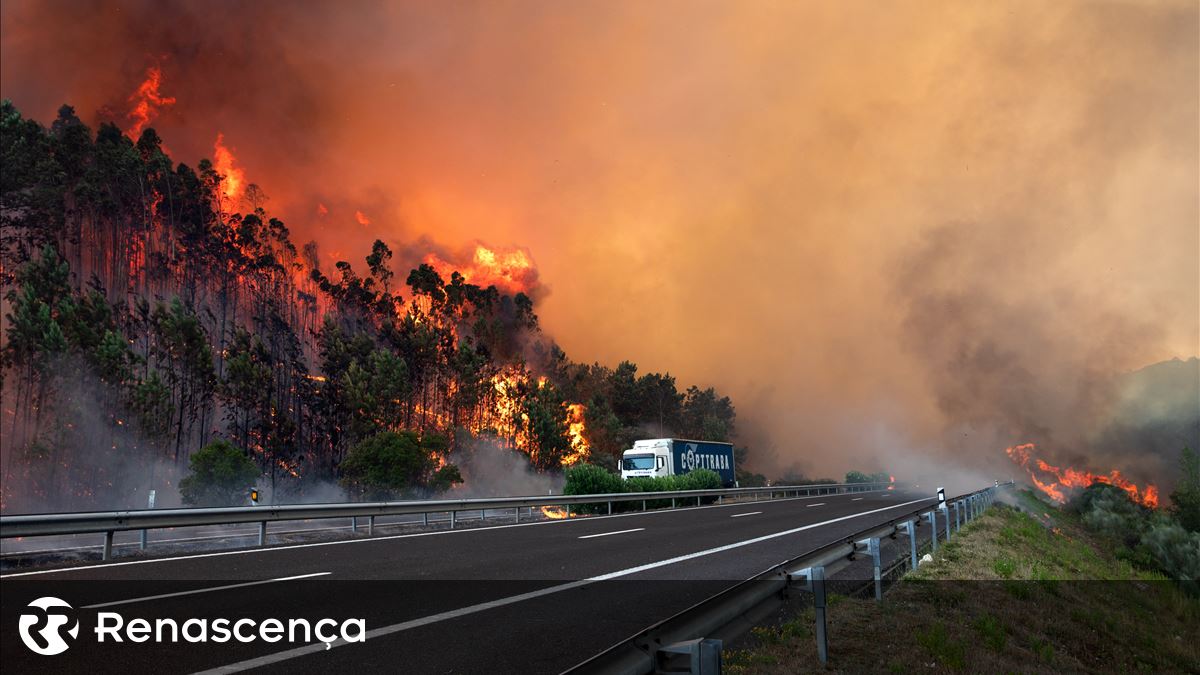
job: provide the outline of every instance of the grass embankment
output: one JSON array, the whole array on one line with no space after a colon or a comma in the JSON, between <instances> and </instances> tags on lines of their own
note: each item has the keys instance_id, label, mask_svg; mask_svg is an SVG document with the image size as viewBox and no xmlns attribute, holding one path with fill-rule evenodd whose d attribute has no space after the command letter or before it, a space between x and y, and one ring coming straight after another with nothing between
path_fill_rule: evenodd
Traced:
<instances>
[{"instance_id":1,"label":"grass embankment","mask_svg":"<svg viewBox=\"0 0 1200 675\"><path fill-rule=\"evenodd\" d=\"M952 542L941 546L933 561L906 575L886 593L883 602L831 595L828 602L829 666L823 669L816 656L812 607L783 625L753 629L750 649L726 653L726 673L864 672L984 672L1007 673L1118 672L1197 672L1200 668L1200 603L1162 575L1133 567L1113 554L1116 547L1084 528L1078 517L1052 507L1025 491L1016 497L1022 510L998 504L964 529Z\"/></svg>"}]
</instances>

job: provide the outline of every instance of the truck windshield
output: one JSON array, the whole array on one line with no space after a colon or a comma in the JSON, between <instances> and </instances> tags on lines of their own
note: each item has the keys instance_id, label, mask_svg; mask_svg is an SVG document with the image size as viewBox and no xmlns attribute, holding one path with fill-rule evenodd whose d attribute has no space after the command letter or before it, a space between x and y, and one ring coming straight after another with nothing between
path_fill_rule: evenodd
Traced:
<instances>
[{"instance_id":1,"label":"truck windshield","mask_svg":"<svg viewBox=\"0 0 1200 675\"><path fill-rule=\"evenodd\" d=\"M654 455L632 455L623 457L623 470L636 470L655 469L655 464Z\"/></svg>"}]
</instances>

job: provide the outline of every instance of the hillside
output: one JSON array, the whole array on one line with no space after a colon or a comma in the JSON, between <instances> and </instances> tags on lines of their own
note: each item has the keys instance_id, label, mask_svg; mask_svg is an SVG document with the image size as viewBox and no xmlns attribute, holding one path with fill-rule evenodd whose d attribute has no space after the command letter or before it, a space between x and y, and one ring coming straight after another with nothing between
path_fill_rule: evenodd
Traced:
<instances>
[{"instance_id":1,"label":"hillside","mask_svg":"<svg viewBox=\"0 0 1200 675\"><path fill-rule=\"evenodd\" d=\"M914 672L1062 673L1067 672L1194 672L1200 661L1200 646L1194 638L1200 625L1200 601L1181 592L1175 583L1160 575L1140 570L1114 555L1112 547L1086 529L1076 517L1022 491L1011 506L998 505L963 529L962 534L940 548L932 562L905 576L887 592L881 605L869 599L834 596L829 601L829 668L822 669L816 657L811 608L785 624L755 629L749 644L726 655L727 673L863 672L909 673Z\"/></svg>"}]
</instances>

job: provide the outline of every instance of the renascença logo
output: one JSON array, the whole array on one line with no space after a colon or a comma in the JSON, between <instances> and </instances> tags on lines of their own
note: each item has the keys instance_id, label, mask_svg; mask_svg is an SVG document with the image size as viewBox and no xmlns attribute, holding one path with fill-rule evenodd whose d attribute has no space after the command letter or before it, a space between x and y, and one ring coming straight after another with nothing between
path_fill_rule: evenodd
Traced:
<instances>
[{"instance_id":1,"label":"renascen\u00e7a logo","mask_svg":"<svg viewBox=\"0 0 1200 675\"><path fill-rule=\"evenodd\" d=\"M40 655L52 656L65 652L71 645L62 637L63 629L69 624L70 616L59 608L72 609L71 605L58 598L47 596L36 599L28 604L28 608L35 611L31 613L23 613L19 618L19 631L21 639L29 649ZM73 624L65 632L74 640L79 634L79 623L76 619Z\"/></svg>"}]
</instances>

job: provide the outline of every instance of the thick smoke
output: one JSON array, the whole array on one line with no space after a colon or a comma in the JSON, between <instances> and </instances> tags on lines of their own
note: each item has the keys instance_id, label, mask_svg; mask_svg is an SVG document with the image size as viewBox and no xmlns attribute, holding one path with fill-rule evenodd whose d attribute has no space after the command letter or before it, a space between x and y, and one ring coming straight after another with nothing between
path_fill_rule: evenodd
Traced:
<instances>
[{"instance_id":1,"label":"thick smoke","mask_svg":"<svg viewBox=\"0 0 1200 675\"><path fill-rule=\"evenodd\" d=\"M154 123L177 158L208 156L218 130L299 238L318 237L322 258L361 258L376 236L395 244L425 236L454 252L476 240L530 247L551 293L537 308L544 327L575 359L613 363L625 359L720 389L735 400L744 441L760 452L758 470L837 475L849 468L890 469L903 480L905 462L956 463L991 474L1011 470L1001 448L1034 440L1054 458L1168 478L1170 443L1151 448L1109 417L1142 409L1128 375L1153 363L1194 356L1200 343L1198 7L1181 2L765 3L633 2L389 4L293 3L5 2L0 91L43 123L66 101L83 113L122 104L152 62L163 67L162 93L179 100Z\"/></svg>"}]
</instances>

